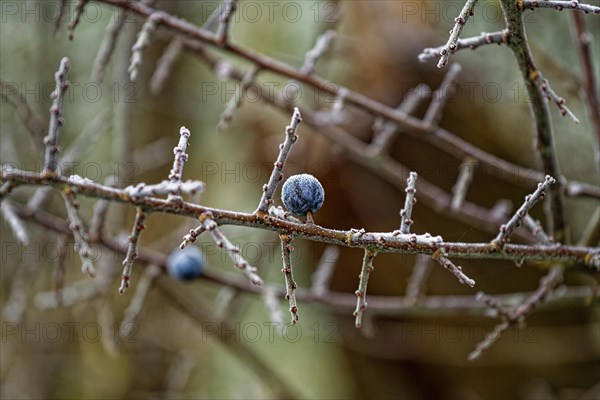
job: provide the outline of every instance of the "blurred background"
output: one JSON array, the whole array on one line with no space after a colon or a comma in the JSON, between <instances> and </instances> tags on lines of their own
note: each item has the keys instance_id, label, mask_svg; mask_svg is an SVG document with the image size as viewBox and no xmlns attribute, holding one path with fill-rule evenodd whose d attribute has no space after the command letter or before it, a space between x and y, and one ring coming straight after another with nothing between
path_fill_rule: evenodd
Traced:
<instances>
[{"instance_id":1,"label":"blurred background","mask_svg":"<svg viewBox=\"0 0 600 400\"><path fill-rule=\"evenodd\" d=\"M29 244L20 244L2 220L1 296L2 306L1 371L2 399L66 398L220 398L599 399L600 339L598 298L545 306L528 318L525 329L511 328L478 360L470 363L466 357L500 320L475 312L413 308L384 314L369 313L368 327L354 328L353 308L299 301L300 321L296 327L275 324L263 297L203 279L183 284L166 276L154 277L145 262L135 262L132 287L122 296L117 293L123 256L98 247L99 283L83 276L72 240L27 220ZM43 165L43 144L55 74L62 56L70 57L71 65L60 143L64 154L73 149L73 163L63 171L102 182L116 174L119 186L166 180L181 125L192 132L183 178L205 181L206 191L192 200L206 206L246 212L255 210L291 115L248 95L225 130L216 129L224 109L239 83L218 74L194 53L182 51L161 88L153 88L155 68L169 43L169 32L159 28L144 53L138 79L132 83L127 72L132 46L144 20L132 15L125 20L102 80L92 71L107 28L118 18L113 7L90 1L70 42L67 28L78 2L67 2L63 24L54 34L59 1L1 1L0 72L3 88L0 113L1 163L39 172ZM421 82L436 90L448 69L437 69L435 61L420 63L417 58L423 48L443 45L463 2L421 1L314 1L278 2L242 0L230 28L231 40L299 69L319 34L334 28L338 34L317 66L317 75L394 107ZM441 126L486 151L521 166L540 169L533 150L532 125L525 87L510 49L491 45L457 53L450 60L463 66L455 91L444 110ZM286 176L304 172L315 175L325 187L326 199L314 222L332 229L397 230L404 201L403 185L371 171L314 128L304 124L285 170ZM595 141L582 90L582 78L570 13L543 9L524 13L532 52L544 74L581 122L577 126L550 106L561 170L567 178L598 185L598 167L594 161ZM478 286L469 288L439 266L432 266L425 293L450 296L534 291L545 271L540 266L487 260L459 260ZM446 191L453 189L461 162L429 143L401 133L391 149L393 158ZM225 225L222 229L269 283L283 287L279 238L272 232ZM412 232L439 234L447 241L486 242L494 235L417 202ZM148 216L140 245L161 260L175 249L195 222L181 217L155 214ZM416 257L384 254L377 257L369 283L369 295L402 297ZM516 182L496 179L477 169L466 199L489 209L504 198L517 207L529 190ZM295 239L293 258L298 287L310 290L312 273L327 254L325 245ZM357 288L362 251L340 247L330 290L352 295ZM481 1L462 33L463 38L504 28L498 1ZM154 6L202 26L219 1L158 1ZM134 207L111 203L104 236L115 245L127 238L135 215ZM578 198L566 201L571 243L576 243L598 205L594 200ZM348 106L339 125L367 144L372 136L373 116ZM204 251L208 268L239 279L227 256L204 234L195 244ZM332 108L306 84L298 86L297 105L318 111ZM63 307L53 301L58 248L66 248ZM65 220L64 204L58 192L51 192L39 209ZM571 285L596 285L598 274L569 269L563 283ZM290 79L262 71L256 79L281 96ZM597 62L600 19L584 14ZM9 199L17 206L26 205L37 188L16 188ZM89 225L96 200L80 198L82 219ZM247 72L252 65L223 51L215 52ZM151 285L144 299L134 293L143 281ZM132 320L132 298L144 301ZM278 306L288 322L287 303L282 297ZM544 222L543 207L537 206L532 215ZM414 113L422 118L428 105L425 101Z\"/></svg>"}]
</instances>

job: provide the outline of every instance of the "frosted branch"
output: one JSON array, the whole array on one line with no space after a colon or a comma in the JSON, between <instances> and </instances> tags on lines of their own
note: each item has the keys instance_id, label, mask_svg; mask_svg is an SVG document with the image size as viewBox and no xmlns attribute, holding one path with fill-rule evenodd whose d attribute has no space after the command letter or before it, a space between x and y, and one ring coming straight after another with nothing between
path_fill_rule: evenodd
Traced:
<instances>
[{"instance_id":1,"label":"frosted branch","mask_svg":"<svg viewBox=\"0 0 600 400\"><path fill-rule=\"evenodd\" d=\"M295 108L291 119L290 125L286 126L285 133L285 141L280 146L280 151L269 180L268 183L263 186L263 193L257 209L254 213L259 214L266 213L269 207L273 202L273 196L280 182L283 178L283 168L292 147L298 138L297 133L298 126L302 120L300 112L298 108Z\"/></svg>"},{"instance_id":2,"label":"frosted branch","mask_svg":"<svg viewBox=\"0 0 600 400\"><path fill-rule=\"evenodd\" d=\"M367 307L366 297L368 281L370 273L374 270L373 261L377 253L367 249L365 249L361 270L359 277L359 288L355 293L357 297L357 301L356 308L353 314L356 318L355 321L355 325L358 329L361 327L363 314Z\"/></svg>"},{"instance_id":3,"label":"frosted branch","mask_svg":"<svg viewBox=\"0 0 600 400\"><path fill-rule=\"evenodd\" d=\"M138 207L137 210L136 215L131 234L128 238L129 243L125 259L122 263L124 267L122 273L121 282L118 293L123 294L130 285L131 276L132 272L132 268L136 258L138 258L139 252L139 243L141 232L145 227L144 222L146 217L146 213L142 208Z\"/></svg>"}]
</instances>

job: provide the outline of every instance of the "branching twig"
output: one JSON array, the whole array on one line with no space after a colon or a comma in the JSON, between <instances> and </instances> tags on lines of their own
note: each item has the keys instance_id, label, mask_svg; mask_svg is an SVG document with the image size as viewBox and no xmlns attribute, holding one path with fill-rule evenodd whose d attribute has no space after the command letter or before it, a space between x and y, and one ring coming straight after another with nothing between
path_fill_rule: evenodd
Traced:
<instances>
[{"instance_id":1,"label":"branching twig","mask_svg":"<svg viewBox=\"0 0 600 400\"><path fill-rule=\"evenodd\" d=\"M475 6L478 0L467 0L458 17L455 18L455 24L450 33L450 36L445 46L440 51L440 59L437 65L440 68L445 66L448 62L450 55L457 50L457 42L459 39L460 34L469 17L473 15Z\"/></svg>"},{"instance_id":2,"label":"branching twig","mask_svg":"<svg viewBox=\"0 0 600 400\"><path fill-rule=\"evenodd\" d=\"M551 205L551 211L549 217L550 232L558 242L563 241L565 232L564 209L563 205L561 176L554 141L554 135L547 103L543 97L539 86L541 74L536 66L530 51L521 14L518 4L512 0L501 0L506 26L510 33L508 45L513 52L526 84L526 88L529 96L532 113L535 121L536 137L536 145L543 167L545 174L559 179L558 185L551 187L550 191Z\"/></svg>"},{"instance_id":3,"label":"branching twig","mask_svg":"<svg viewBox=\"0 0 600 400\"><path fill-rule=\"evenodd\" d=\"M285 141L280 146L280 151L269 180L268 183L263 186L263 193L257 209L255 212L258 215L267 213L269 207L273 202L273 197L279 183L283 178L283 168L292 147L298 138L297 133L298 126L302 120L300 112L298 108L295 108L291 119L290 125L286 126L285 131Z\"/></svg>"},{"instance_id":4,"label":"branching twig","mask_svg":"<svg viewBox=\"0 0 600 400\"><path fill-rule=\"evenodd\" d=\"M361 270L359 277L360 281L358 290L355 292L357 299L356 308L354 312L355 320L355 327L360 328L362 324L362 316L367 307L366 297L368 281L370 273L374 270L373 261L378 252L367 249L365 249Z\"/></svg>"},{"instance_id":5,"label":"branching twig","mask_svg":"<svg viewBox=\"0 0 600 400\"><path fill-rule=\"evenodd\" d=\"M500 338L501 334L517 322L521 322L536 309L539 305L543 303L550 293L562 282L563 270L563 266L556 266L551 269L549 273L543 277L537 290L529 295L518 307L508 310L500 306L500 302L497 299L492 302L494 308L498 310L502 310L501 315L503 321L494 328L492 334L488 334L484 340L477 345L475 349L468 356L469 361L476 360ZM490 299L485 302L490 304Z\"/></svg>"},{"instance_id":6,"label":"branching twig","mask_svg":"<svg viewBox=\"0 0 600 400\"><path fill-rule=\"evenodd\" d=\"M496 237L491 243L497 246L501 247L510 240L509 238L513 231L521 225L521 222L526 215L539 200L544 198L546 191L551 184L555 183L555 179L550 176L546 176L544 182L538 184L538 187L534 193L526 196L524 202L513 216L508 222L507 224L501 226L500 231Z\"/></svg>"},{"instance_id":7,"label":"branching twig","mask_svg":"<svg viewBox=\"0 0 600 400\"><path fill-rule=\"evenodd\" d=\"M491 33L483 32L478 36L464 39L459 39L456 43L456 51L464 49L469 49L473 50L481 46L489 44L497 44L499 45L506 44L508 37L508 33L507 29L502 31L492 32ZM424 48L418 57L419 61L423 62L440 57L441 52L446 46L441 46L434 48Z\"/></svg>"},{"instance_id":8,"label":"branching twig","mask_svg":"<svg viewBox=\"0 0 600 400\"><path fill-rule=\"evenodd\" d=\"M65 56L61 61L59 69L55 75L55 89L52 94L53 99L53 103L50 109L50 119L48 131L48 135L44 139L44 143L46 147L45 153L44 170L44 175L54 175L56 172L58 161L57 153L59 152L59 146L58 142L60 129L63 124L62 111L64 95L69 85L67 80L67 75L70 65L69 59Z\"/></svg>"},{"instance_id":9,"label":"branching twig","mask_svg":"<svg viewBox=\"0 0 600 400\"><path fill-rule=\"evenodd\" d=\"M129 243L126 256L123 262L123 269L120 287L119 288L119 293L123 294L130 285L131 275L133 265L139 254L139 243L141 232L145 227L144 222L146 217L146 213L143 208L139 207L137 209L136 215L131 234L128 238Z\"/></svg>"},{"instance_id":10,"label":"branching twig","mask_svg":"<svg viewBox=\"0 0 600 400\"><path fill-rule=\"evenodd\" d=\"M211 213L203 213L200 217L200 221L205 230L212 236L217 246L224 249L233 262L235 267L241 270L248 278L251 283L258 286L263 285L263 279L257 274L258 270L244 259L241 255L240 249L232 244L229 240L218 228L218 226Z\"/></svg>"},{"instance_id":11,"label":"branching twig","mask_svg":"<svg viewBox=\"0 0 600 400\"><path fill-rule=\"evenodd\" d=\"M433 253L432 258L445 268L455 275L458 279L460 283L466 284L472 287L475 285L475 281L463 273L461 267L453 264L447 257L447 253L443 247L437 250Z\"/></svg>"},{"instance_id":12,"label":"branching twig","mask_svg":"<svg viewBox=\"0 0 600 400\"><path fill-rule=\"evenodd\" d=\"M291 323L296 324L299 318L295 292L297 288L297 285L293 277L293 273L291 257L291 251L294 249L291 245L292 236L288 235L280 235L282 254L282 260L283 266L281 271L284 274L286 286L286 293L285 297L289 304L289 309L291 316Z\"/></svg>"},{"instance_id":13,"label":"branching twig","mask_svg":"<svg viewBox=\"0 0 600 400\"><path fill-rule=\"evenodd\" d=\"M413 225L412 214L412 210L417 201L415 197L416 191L416 183L418 176L416 172L410 172L409 178L407 180L407 185L405 190L406 194L405 203L404 208L400 212L401 219L400 232L403 234L409 234L412 223Z\"/></svg>"}]
</instances>

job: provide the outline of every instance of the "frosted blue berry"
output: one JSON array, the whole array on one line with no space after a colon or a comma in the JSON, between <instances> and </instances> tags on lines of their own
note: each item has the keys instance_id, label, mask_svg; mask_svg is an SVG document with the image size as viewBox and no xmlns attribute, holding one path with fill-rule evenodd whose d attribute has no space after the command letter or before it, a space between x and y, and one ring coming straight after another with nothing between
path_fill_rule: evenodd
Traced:
<instances>
[{"instance_id":1,"label":"frosted blue berry","mask_svg":"<svg viewBox=\"0 0 600 400\"><path fill-rule=\"evenodd\" d=\"M203 253L197 247L189 245L183 249L176 248L169 256L167 262L167 270L170 276L179 280L191 280L202 276L204 269Z\"/></svg>"},{"instance_id":2,"label":"frosted blue berry","mask_svg":"<svg viewBox=\"0 0 600 400\"><path fill-rule=\"evenodd\" d=\"M324 189L318 180L313 176L309 174L300 174L289 177L282 187L282 193L281 197L284 204L287 209L294 214L301 216L306 216L314 213L322 207L324 200Z\"/></svg>"}]
</instances>

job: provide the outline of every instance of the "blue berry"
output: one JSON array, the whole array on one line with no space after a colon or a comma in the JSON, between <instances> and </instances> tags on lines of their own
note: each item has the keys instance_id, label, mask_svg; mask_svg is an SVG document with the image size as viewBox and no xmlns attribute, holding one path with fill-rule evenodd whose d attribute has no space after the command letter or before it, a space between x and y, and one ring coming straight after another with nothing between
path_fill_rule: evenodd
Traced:
<instances>
[{"instance_id":1,"label":"blue berry","mask_svg":"<svg viewBox=\"0 0 600 400\"><path fill-rule=\"evenodd\" d=\"M167 270L170 276L179 280L191 280L202 276L204 269L203 253L196 247L191 245L186 247L182 250L178 248L173 251L169 256L167 262Z\"/></svg>"},{"instance_id":2,"label":"blue berry","mask_svg":"<svg viewBox=\"0 0 600 400\"><path fill-rule=\"evenodd\" d=\"M313 176L309 174L300 174L289 177L283 186L281 198L286 208L294 214L301 216L305 216L309 213L313 214L322 207L324 200L324 189L318 180Z\"/></svg>"}]
</instances>

